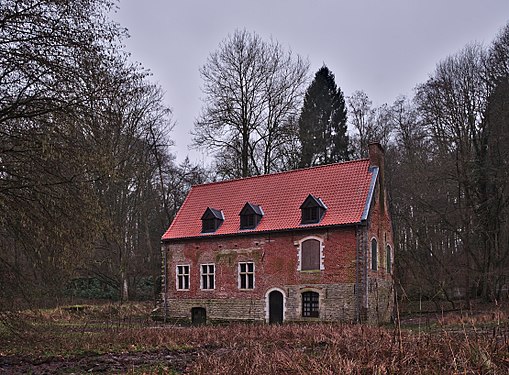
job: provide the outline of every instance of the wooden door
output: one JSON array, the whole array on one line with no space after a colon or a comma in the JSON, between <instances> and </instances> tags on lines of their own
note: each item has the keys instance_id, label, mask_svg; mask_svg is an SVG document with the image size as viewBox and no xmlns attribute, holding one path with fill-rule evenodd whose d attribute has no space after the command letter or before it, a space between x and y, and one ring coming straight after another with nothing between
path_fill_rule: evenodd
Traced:
<instances>
[{"instance_id":1,"label":"wooden door","mask_svg":"<svg viewBox=\"0 0 509 375\"><path fill-rule=\"evenodd\" d=\"M194 325L198 325L205 324L206 322L206 312L205 308L199 307L195 307L191 309L191 313L192 323Z\"/></svg>"},{"instance_id":2,"label":"wooden door","mask_svg":"<svg viewBox=\"0 0 509 375\"><path fill-rule=\"evenodd\" d=\"M269 297L269 324L281 324L283 321L283 296L281 292L275 290L275 291L270 292Z\"/></svg>"}]
</instances>

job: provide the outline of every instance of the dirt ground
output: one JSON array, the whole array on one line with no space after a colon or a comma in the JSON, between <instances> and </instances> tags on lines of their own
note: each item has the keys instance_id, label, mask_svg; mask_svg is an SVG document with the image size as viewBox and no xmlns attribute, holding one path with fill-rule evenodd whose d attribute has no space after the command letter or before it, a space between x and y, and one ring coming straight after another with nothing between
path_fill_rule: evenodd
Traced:
<instances>
[{"instance_id":1,"label":"dirt ground","mask_svg":"<svg viewBox=\"0 0 509 375\"><path fill-rule=\"evenodd\" d=\"M157 350L159 351L130 353L111 353L100 355L83 355L78 357L66 358L51 357L42 359L31 359L18 356L14 356L0 357L0 374L35 374L40 375L45 374L68 373L66 374L77 373L143 373L145 368L148 373L155 371L159 371L162 373L169 373L173 372L178 373L185 372L186 367L195 360L199 353L198 351L183 351Z\"/></svg>"}]
</instances>

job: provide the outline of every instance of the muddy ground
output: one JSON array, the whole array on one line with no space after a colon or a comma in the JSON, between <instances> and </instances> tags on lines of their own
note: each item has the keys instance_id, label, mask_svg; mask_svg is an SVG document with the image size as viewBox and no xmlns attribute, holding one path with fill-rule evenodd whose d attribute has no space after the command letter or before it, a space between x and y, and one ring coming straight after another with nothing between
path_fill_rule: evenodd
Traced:
<instances>
[{"instance_id":1,"label":"muddy ground","mask_svg":"<svg viewBox=\"0 0 509 375\"><path fill-rule=\"evenodd\" d=\"M158 351L129 353L111 353L99 355L85 354L81 356L68 358L51 357L42 359L34 359L18 356L14 356L0 357L0 374L53 374L62 373L69 374L76 373L80 374L85 373L126 373L130 372L139 373L155 371L159 371L163 373L172 373L172 371L178 373L185 372L187 367L196 359L200 352L194 351L156 350Z\"/></svg>"}]
</instances>

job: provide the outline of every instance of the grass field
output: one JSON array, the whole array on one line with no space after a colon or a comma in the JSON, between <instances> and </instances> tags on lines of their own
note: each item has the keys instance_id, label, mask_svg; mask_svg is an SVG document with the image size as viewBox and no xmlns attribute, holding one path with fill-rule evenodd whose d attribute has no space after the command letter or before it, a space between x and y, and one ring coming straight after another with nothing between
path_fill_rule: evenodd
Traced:
<instances>
[{"instance_id":1,"label":"grass field","mask_svg":"<svg viewBox=\"0 0 509 375\"><path fill-rule=\"evenodd\" d=\"M0 325L0 373L116 373L149 374L153 373L242 374L386 374L397 373L448 374L504 374L509 373L509 327L507 311L499 307L475 312L460 312L405 316L399 326L378 327L344 324L286 324L279 326L259 324L233 324L224 326L181 327L154 323L149 319L150 305L145 304L68 306L52 309L21 312L13 323Z\"/></svg>"}]
</instances>

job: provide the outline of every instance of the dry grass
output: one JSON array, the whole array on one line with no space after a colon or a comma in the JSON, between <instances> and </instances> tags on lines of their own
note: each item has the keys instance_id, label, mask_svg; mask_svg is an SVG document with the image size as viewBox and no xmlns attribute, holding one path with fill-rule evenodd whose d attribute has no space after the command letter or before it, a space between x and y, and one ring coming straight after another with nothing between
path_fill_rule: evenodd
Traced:
<instances>
[{"instance_id":1,"label":"dry grass","mask_svg":"<svg viewBox=\"0 0 509 375\"><path fill-rule=\"evenodd\" d=\"M149 306L138 305L121 307L113 305L80 309L57 309L27 314L34 323L34 329L23 332L18 336L0 332L0 355L57 356L81 356L92 353L102 353L153 352L167 350L183 353L196 353L187 362L186 372L201 374L298 374L311 373L332 374L439 373L504 374L509 372L509 334L506 315L501 313L490 320L490 313L477 316L448 317L439 321L436 329L429 331L403 329L400 334L395 327L372 327L361 325L333 324L287 324L278 326L243 324L195 327L157 326L147 321ZM478 329L481 324L491 323L490 330Z\"/></svg>"}]
</instances>

